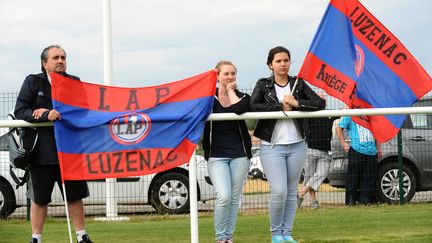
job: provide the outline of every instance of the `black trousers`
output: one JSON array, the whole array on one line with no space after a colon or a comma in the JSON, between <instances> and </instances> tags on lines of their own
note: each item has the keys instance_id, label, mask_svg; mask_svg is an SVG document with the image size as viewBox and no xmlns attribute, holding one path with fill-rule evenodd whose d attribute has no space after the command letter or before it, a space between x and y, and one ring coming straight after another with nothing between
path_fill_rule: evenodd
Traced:
<instances>
[{"instance_id":1,"label":"black trousers","mask_svg":"<svg viewBox=\"0 0 432 243\"><path fill-rule=\"evenodd\" d=\"M360 153L356 151L351 147L348 153L348 165L346 177L345 205L353 205L357 202L364 204L372 203L375 199L373 198L375 189L378 166L377 165L377 155L367 155Z\"/></svg>"}]
</instances>

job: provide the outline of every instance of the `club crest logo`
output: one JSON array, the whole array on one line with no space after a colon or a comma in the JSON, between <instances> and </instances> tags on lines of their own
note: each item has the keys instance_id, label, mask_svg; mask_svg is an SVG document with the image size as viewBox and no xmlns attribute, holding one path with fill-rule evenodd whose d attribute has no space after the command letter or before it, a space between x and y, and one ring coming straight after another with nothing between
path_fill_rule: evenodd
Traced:
<instances>
[{"instance_id":1,"label":"club crest logo","mask_svg":"<svg viewBox=\"0 0 432 243\"><path fill-rule=\"evenodd\" d=\"M365 62L365 57L363 49L360 46L356 45L355 44L356 56L355 67L355 71L357 75L357 77L359 77L363 70Z\"/></svg>"},{"instance_id":2,"label":"club crest logo","mask_svg":"<svg viewBox=\"0 0 432 243\"><path fill-rule=\"evenodd\" d=\"M116 118L110 122L109 129L111 137L118 143L126 145L136 144L143 140L148 134L150 130L151 126L151 121L148 115L141 113L132 113L128 114L125 114Z\"/></svg>"}]
</instances>

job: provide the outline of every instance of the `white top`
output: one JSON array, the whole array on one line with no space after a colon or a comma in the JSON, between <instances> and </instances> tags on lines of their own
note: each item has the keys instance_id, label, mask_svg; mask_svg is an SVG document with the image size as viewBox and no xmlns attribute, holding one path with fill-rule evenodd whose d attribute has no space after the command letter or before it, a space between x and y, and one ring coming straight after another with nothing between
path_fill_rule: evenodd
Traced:
<instances>
[{"instance_id":1,"label":"white top","mask_svg":"<svg viewBox=\"0 0 432 243\"><path fill-rule=\"evenodd\" d=\"M265 142L267 141L261 140L263 145L268 145L279 144L283 145L296 143L301 141L302 137L300 133L294 123L293 119L279 119L276 123L272 134L271 143ZM290 94L291 90L288 82L287 85L283 87L279 86L275 84L276 95L278 99L278 101L282 103L285 94Z\"/></svg>"},{"instance_id":2,"label":"white top","mask_svg":"<svg viewBox=\"0 0 432 243\"><path fill-rule=\"evenodd\" d=\"M46 74L49 82L52 86L51 79L51 78L49 74L47 72Z\"/></svg>"}]
</instances>

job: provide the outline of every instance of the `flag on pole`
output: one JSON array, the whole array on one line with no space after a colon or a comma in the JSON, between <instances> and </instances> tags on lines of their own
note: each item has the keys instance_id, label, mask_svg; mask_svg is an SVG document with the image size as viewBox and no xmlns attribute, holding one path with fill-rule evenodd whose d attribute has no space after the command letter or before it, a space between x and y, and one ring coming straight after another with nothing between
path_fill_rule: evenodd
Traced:
<instances>
[{"instance_id":1,"label":"flag on pole","mask_svg":"<svg viewBox=\"0 0 432 243\"><path fill-rule=\"evenodd\" d=\"M76 81L57 74L52 74L52 95L54 109L60 112L62 118L54 123L55 134L61 172L63 180L72 180L114 178L149 174L167 170L188 162L200 138L206 121L212 110L217 77L215 71L210 71L184 80L157 86L138 88L126 88L106 86Z\"/></svg>"},{"instance_id":2,"label":"flag on pole","mask_svg":"<svg viewBox=\"0 0 432 243\"><path fill-rule=\"evenodd\" d=\"M332 0L329 4L319 26L298 76L323 89L329 94L341 100L351 108L357 109L364 108L408 107L432 89L432 81L429 75L396 37L382 24L357 0ZM395 136L404 122L406 115L382 115L380 116L362 116L352 117L355 122L371 130L375 138L380 142L384 142Z\"/></svg>"}]
</instances>

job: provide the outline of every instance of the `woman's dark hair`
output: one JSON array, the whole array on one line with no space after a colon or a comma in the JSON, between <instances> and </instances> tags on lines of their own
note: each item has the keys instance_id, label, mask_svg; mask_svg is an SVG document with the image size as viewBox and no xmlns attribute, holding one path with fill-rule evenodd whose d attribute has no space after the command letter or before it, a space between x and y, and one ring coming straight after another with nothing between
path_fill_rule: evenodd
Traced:
<instances>
[{"instance_id":1,"label":"woman's dark hair","mask_svg":"<svg viewBox=\"0 0 432 243\"><path fill-rule=\"evenodd\" d=\"M270 65L272 62L274 58L275 54L283 52L287 54L290 60L291 60L290 51L286 48L282 46L278 46L269 50L268 56L267 59L267 65Z\"/></svg>"}]
</instances>

